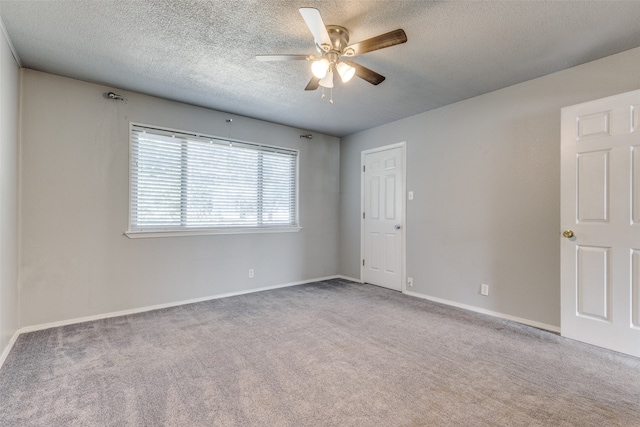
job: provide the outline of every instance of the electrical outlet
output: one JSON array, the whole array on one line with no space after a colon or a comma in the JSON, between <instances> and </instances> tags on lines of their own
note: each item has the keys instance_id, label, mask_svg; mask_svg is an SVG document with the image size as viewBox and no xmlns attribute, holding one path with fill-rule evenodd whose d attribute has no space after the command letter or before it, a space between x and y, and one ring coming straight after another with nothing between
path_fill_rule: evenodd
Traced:
<instances>
[{"instance_id":1,"label":"electrical outlet","mask_svg":"<svg viewBox=\"0 0 640 427\"><path fill-rule=\"evenodd\" d=\"M407 285L411 287L413 286L413 279L412 277L408 277L407 280Z\"/></svg>"},{"instance_id":2,"label":"electrical outlet","mask_svg":"<svg viewBox=\"0 0 640 427\"><path fill-rule=\"evenodd\" d=\"M485 284L481 284L481 295L486 296L490 295L489 294L489 285Z\"/></svg>"},{"instance_id":3,"label":"electrical outlet","mask_svg":"<svg viewBox=\"0 0 640 427\"><path fill-rule=\"evenodd\" d=\"M248 276L249 274L249 278L253 278L254 276L254 269L249 269Z\"/></svg>"}]
</instances>

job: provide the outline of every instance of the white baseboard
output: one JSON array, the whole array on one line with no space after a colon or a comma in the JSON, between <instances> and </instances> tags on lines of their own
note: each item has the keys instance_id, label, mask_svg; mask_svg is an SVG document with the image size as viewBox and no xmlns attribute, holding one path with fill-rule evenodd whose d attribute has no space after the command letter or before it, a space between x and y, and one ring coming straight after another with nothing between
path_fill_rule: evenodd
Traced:
<instances>
[{"instance_id":1,"label":"white baseboard","mask_svg":"<svg viewBox=\"0 0 640 427\"><path fill-rule=\"evenodd\" d=\"M180 301L149 306L126 310L70 319L54 322L23 327L19 331L19 333L25 333L48 329L63 326L91 321L134 314L189 304L211 300L264 291L294 286L338 278L343 278L340 276L329 276L318 278L288 283L226 293Z\"/></svg>"},{"instance_id":2,"label":"white baseboard","mask_svg":"<svg viewBox=\"0 0 640 427\"><path fill-rule=\"evenodd\" d=\"M13 347L17 339L20 334L20 330L17 330L12 337L9 342L7 346L4 350L0 356L0 370Z\"/></svg>"},{"instance_id":3,"label":"white baseboard","mask_svg":"<svg viewBox=\"0 0 640 427\"><path fill-rule=\"evenodd\" d=\"M347 280L359 283L363 283L360 279L354 278L347 276L342 275L338 275L334 277L337 279L340 279Z\"/></svg>"},{"instance_id":4,"label":"white baseboard","mask_svg":"<svg viewBox=\"0 0 640 427\"><path fill-rule=\"evenodd\" d=\"M514 316L477 307L456 302L409 291L403 292L408 295L427 300L475 312L488 315L499 318L512 321L548 331L556 333L560 333L560 327L555 326L527 319Z\"/></svg>"}]
</instances>

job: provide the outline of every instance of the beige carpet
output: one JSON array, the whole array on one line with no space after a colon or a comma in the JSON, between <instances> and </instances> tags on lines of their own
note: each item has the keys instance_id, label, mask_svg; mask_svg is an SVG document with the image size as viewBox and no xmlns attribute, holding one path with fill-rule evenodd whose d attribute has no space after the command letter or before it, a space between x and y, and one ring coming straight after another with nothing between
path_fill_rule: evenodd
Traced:
<instances>
[{"instance_id":1,"label":"beige carpet","mask_svg":"<svg viewBox=\"0 0 640 427\"><path fill-rule=\"evenodd\" d=\"M529 327L416 299L386 289L339 280L334 280L41 331L20 336L0 373L0 426L581 426L640 426L640 360L580 343Z\"/></svg>"}]
</instances>

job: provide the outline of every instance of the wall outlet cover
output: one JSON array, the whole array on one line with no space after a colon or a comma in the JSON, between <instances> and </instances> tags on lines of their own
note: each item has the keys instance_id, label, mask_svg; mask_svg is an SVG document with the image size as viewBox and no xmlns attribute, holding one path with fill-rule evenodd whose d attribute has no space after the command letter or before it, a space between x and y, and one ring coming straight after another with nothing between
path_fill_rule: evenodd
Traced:
<instances>
[{"instance_id":1,"label":"wall outlet cover","mask_svg":"<svg viewBox=\"0 0 640 427\"><path fill-rule=\"evenodd\" d=\"M489 294L489 285L485 284L481 284L481 295L486 296L490 295Z\"/></svg>"}]
</instances>

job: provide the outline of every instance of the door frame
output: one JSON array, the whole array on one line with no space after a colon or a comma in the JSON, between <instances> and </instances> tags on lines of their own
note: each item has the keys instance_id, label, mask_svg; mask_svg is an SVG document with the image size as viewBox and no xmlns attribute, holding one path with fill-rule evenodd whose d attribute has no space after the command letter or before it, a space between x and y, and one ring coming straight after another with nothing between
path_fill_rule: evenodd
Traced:
<instances>
[{"instance_id":1,"label":"door frame","mask_svg":"<svg viewBox=\"0 0 640 427\"><path fill-rule=\"evenodd\" d=\"M363 168L365 164L365 159L366 155L374 153L399 148L403 149L401 154L403 165L403 171L401 175L402 183L402 211L401 220L402 224L401 231L402 242L401 247L401 260L400 264L401 274L401 292L405 294L406 290L406 221L407 193L406 184L407 170L406 141L396 143L387 145L361 151L361 162L360 167L361 185L361 189L360 193L361 197L360 212L360 255L360 282L364 284L363 277L363 272L364 268L362 262L365 253L364 222L362 215L364 211L365 199L365 182Z\"/></svg>"}]
</instances>

